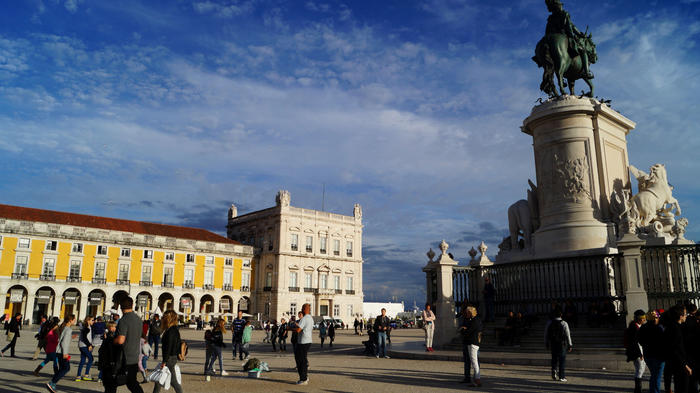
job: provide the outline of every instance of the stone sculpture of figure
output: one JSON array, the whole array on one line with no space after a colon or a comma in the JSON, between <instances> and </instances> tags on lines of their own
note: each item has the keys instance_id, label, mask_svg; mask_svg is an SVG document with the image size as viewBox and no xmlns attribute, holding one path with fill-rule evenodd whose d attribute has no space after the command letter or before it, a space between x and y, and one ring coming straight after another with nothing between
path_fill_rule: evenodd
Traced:
<instances>
[{"instance_id":1,"label":"stone sculpture of figure","mask_svg":"<svg viewBox=\"0 0 700 393\"><path fill-rule=\"evenodd\" d=\"M581 33L572 22L570 15L564 9L560 0L545 0L548 9L551 13L547 22L545 36L538 42L533 59L539 67L544 67L543 80L539 88L552 97L559 96L552 76L557 75L559 91L564 94L564 87L563 78L566 78L570 93L574 95L574 84L576 79L583 79L589 86L591 90L587 95L592 97L594 88L592 83L593 75L590 70L590 64L597 62L597 56L591 34Z\"/></svg>"},{"instance_id":2,"label":"stone sculpture of figure","mask_svg":"<svg viewBox=\"0 0 700 393\"><path fill-rule=\"evenodd\" d=\"M539 221L537 195L537 187L529 180L529 184L531 188L528 192L528 200L520 200L511 205L508 209L508 216L510 237L511 249L515 250L519 248L519 244L518 239L521 234L524 241L524 248L530 248L532 244L532 233L536 230L539 225Z\"/></svg>"},{"instance_id":3,"label":"stone sculpture of figure","mask_svg":"<svg viewBox=\"0 0 700 393\"><path fill-rule=\"evenodd\" d=\"M358 219L361 219L362 217L362 208L360 204L355 204L354 207L353 216Z\"/></svg>"},{"instance_id":4,"label":"stone sculpture of figure","mask_svg":"<svg viewBox=\"0 0 700 393\"><path fill-rule=\"evenodd\" d=\"M686 228L689 222L686 218L682 218L678 220L677 220L672 228L672 231L671 231L675 238L681 240L685 240L684 233L685 235L686 229Z\"/></svg>"},{"instance_id":5,"label":"stone sculpture of figure","mask_svg":"<svg viewBox=\"0 0 700 393\"><path fill-rule=\"evenodd\" d=\"M290 192L286 190L280 190L277 195L276 198L276 202L277 206L281 206L285 207L290 206L290 201L291 199Z\"/></svg>"},{"instance_id":6,"label":"stone sculpture of figure","mask_svg":"<svg viewBox=\"0 0 700 393\"><path fill-rule=\"evenodd\" d=\"M660 220L670 212L674 207L676 216L681 215L681 209L678 202L672 195L672 188L668 183L666 170L664 165L660 164L655 164L650 169L650 173L648 174L630 165L629 169L632 174L637 179L639 186L639 193L633 196L628 207L624 213L637 218L637 225L640 227L646 227L655 219ZM671 208L666 208L667 203L671 205Z\"/></svg>"}]
</instances>

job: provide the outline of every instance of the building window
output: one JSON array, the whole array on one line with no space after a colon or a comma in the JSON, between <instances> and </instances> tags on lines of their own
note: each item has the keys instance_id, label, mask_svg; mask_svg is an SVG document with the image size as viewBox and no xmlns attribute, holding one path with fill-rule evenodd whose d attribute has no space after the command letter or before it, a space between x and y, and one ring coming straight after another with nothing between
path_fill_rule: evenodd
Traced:
<instances>
[{"instance_id":1,"label":"building window","mask_svg":"<svg viewBox=\"0 0 700 393\"><path fill-rule=\"evenodd\" d=\"M213 286L213 280L214 272L211 270L207 270L205 271L204 284L208 286Z\"/></svg>"},{"instance_id":2,"label":"building window","mask_svg":"<svg viewBox=\"0 0 700 393\"><path fill-rule=\"evenodd\" d=\"M83 251L83 244L81 243L74 243L72 248L72 252L75 253L82 253Z\"/></svg>"},{"instance_id":3,"label":"building window","mask_svg":"<svg viewBox=\"0 0 700 393\"><path fill-rule=\"evenodd\" d=\"M268 237L268 251L272 251L274 245L273 236L270 234Z\"/></svg>"},{"instance_id":4,"label":"building window","mask_svg":"<svg viewBox=\"0 0 700 393\"><path fill-rule=\"evenodd\" d=\"M119 267L118 280L124 282L129 280L129 265L125 264L120 264Z\"/></svg>"},{"instance_id":5,"label":"building window","mask_svg":"<svg viewBox=\"0 0 700 393\"><path fill-rule=\"evenodd\" d=\"M333 309L333 316L335 317L339 317L340 315L340 305L338 304L334 304Z\"/></svg>"},{"instance_id":6,"label":"building window","mask_svg":"<svg viewBox=\"0 0 700 393\"><path fill-rule=\"evenodd\" d=\"M18 241L18 248L30 248L30 239L28 238L20 238Z\"/></svg>"},{"instance_id":7,"label":"building window","mask_svg":"<svg viewBox=\"0 0 700 393\"><path fill-rule=\"evenodd\" d=\"M131 253L131 252L130 248L122 248L121 251L121 257L130 257Z\"/></svg>"},{"instance_id":8,"label":"building window","mask_svg":"<svg viewBox=\"0 0 700 393\"><path fill-rule=\"evenodd\" d=\"M335 239L333 242L333 251L334 255L339 256L340 254L340 240Z\"/></svg>"},{"instance_id":9,"label":"building window","mask_svg":"<svg viewBox=\"0 0 700 393\"><path fill-rule=\"evenodd\" d=\"M340 285L341 279L341 277L337 275L335 276L334 277L334 289L339 290L341 289L341 283Z\"/></svg>"},{"instance_id":10,"label":"building window","mask_svg":"<svg viewBox=\"0 0 700 393\"><path fill-rule=\"evenodd\" d=\"M352 257L353 253L353 242L351 241L347 241L346 244L346 253L347 257Z\"/></svg>"},{"instance_id":11,"label":"building window","mask_svg":"<svg viewBox=\"0 0 700 393\"><path fill-rule=\"evenodd\" d=\"M54 276L55 272L55 259L51 258L47 258L45 259L44 260L44 264L42 272L42 275L46 277L50 277Z\"/></svg>"},{"instance_id":12,"label":"building window","mask_svg":"<svg viewBox=\"0 0 700 393\"><path fill-rule=\"evenodd\" d=\"M320 253L322 254L326 254L327 250L327 237L321 237L320 240Z\"/></svg>"},{"instance_id":13,"label":"building window","mask_svg":"<svg viewBox=\"0 0 700 393\"><path fill-rule=\"evenodd\" d=\"M306 236L306 252L312 252L313 250L313 237L311 236Z\"/></svg>"},{"instance_id":14,"label":"building window","mask_svg":"<svg viewBox=\"0 0 700 393\"><path fill-rule=\"evenodd\" d=\"M1 235L0 237L0 248L2 245L2 241L3 237Z\"/></svg>"},{"instance_id":15,"label":"building window","mask_svg":"<svg viewBox=\"0 0 700 393\"><path fill-rule=\"evenodd\" d=\"M143 265L142 268L141 281L146 282L150 282L151 280L152 270L152 266L148 265Z\"/></svg>"},{"instance_id":16,"label":"building window","mask_svg":"<svg viewBox=\"0 0 700 393\"><path fill-rule=\"evenodd\" d=\"M74 260L72 260L70 265L70 269L69 276L72 279L77 279L80 277L81 263L80 261Z\"/></svg>"},{"instance_id":17,"label":"building window","mask_svg":"<svg viewBox=\"0 0 700 393\"><path fill-rule=\"evenodd\" d=\"M297 251L298 249L298 235L296 234L291 234L291 240L290 244L292 252L293 251Z\"/></svg>"},{"instance_id":18,"label":"building window","mask_svg":"<svg viewBox=\"0 0 700 393\"><path fill-rule=\"evenodd\" d=\"M351 317L353 316L353 305L351 304L347 306L348 316Z\"/></svg>"},{"instance_id":19,"label":"building window","mask_svg":"<svg viewBox=\"0 0 700 393\"><path fill-rule=\"evenodd\" d=\"M51 251L56 251L57 249L57 241L47 241L46 244L46 248L44 249Z\"/></svg>"},{"instance_id":20,"label":"building window","mask_svg":"<svg viewBox=\"0 0 700 393\"><path fill-rule=\"evenodd\" d=\"M249 267L247 268L251 267L251 260L247 259L243 260L243 267Z\"/></svg>"},{"instance_id":21,"label":"building window","mask_svg":"<svg viewBox=\"0 0 700 393\"><path fill-rule=\"evenodd\" d=\"M232 272L230 271L225 271L224 274L224 285L231 286L232 284Z\"/></svg>"},{"instance_id":22,"label":"building window","mask_svg":"<svg viewBox=\"0 0 700 393\"><path fill-rule=\"evenodd\" d=\"M194 281L194 270L192 269L186 269L184 273L184 281L186 285L188 285L192 286ZM172 268L166 268L165 271L164 281L170 280L168 281L172 283Z\"/></svg>"},{"instance_id":23,"label":"building window","mask_svg":"<svg viewBox=\"0 0 700 393\"><path fill-rule=\"evenodd\" d=\"M95 273L94 278L100 279L104 279L105 277L105 270L106 266L105 262L96 262L95 265Z\"/></svg>"},{"instance_id":24,"label":"building window","mask_svg":"<svg viewBox=\"0 0 700 393\"><path fill-rule=\"evenodd\" d=\"M353 277L348 275L347 280L346 290L353 290Z\"/></svg>"},{"instance_id":25,"label":"building window","mask_svg":"<svg viewBox=\"0 0 700 393\"><path fill-rule=\"evenodd\" d=\"M143 255L143 259L153 259L153 250L144 250Z\"/></svg>"},{"instance_id":26,"label":"building window","mask_svg":"<svg viewBox=\"0 0 700 393\"><path fill-rule=\"evenodd\" d=\"M233 266L233 258L228 257L226 258L225 259L225 266Z\"/></svg>"},{"instance_id":27,"label":"building window","mask_svg":"<svg viewBox=\"0 0 700 393\"><path fill-rule=\"evenodd\" d=\"M262 249L264 241L264 236L261 236L258 238L258 242L257 247L261 248Z\"/></svg>"},{"instance_id":28,"label":"building window","mask_svg":"<svg viewBox=\"0 0 700 393\"><path fill-rule=\"evenodd\" d=\"M103 245L99 245L97 248L97 255L107 255L108 247L108 246Z\"/></svg>"},{"instance_id":29,"label":"building window","mask_svg":"<svg viewBox=\"0 0 700 393\"><path fill-rule=\"evenodd\" d=\"M290 303L290 313L291 315L296 317L297 315L297 303Z\"/></svg>"},{"instance_id":30,"label":"building window","mask_svg":"<svg viewBox=\"0 0 700 393\"><path fill-rule=\"evenodd\" d=\"M249 288L250 284L250 273L242 273L241 283L242 287Z\"/></svg>"},{"instance_id":31,"label":"building window","mask_svg":"<svg viewBox=\"0 0 700 393\"><path fill-rule=\"evenodd\" d=\"M327 274L324 274L320 275L320 288L323 289L327 289L328 285L328 276Z\"/></svg>"},{"instance_id":32,"label":"building window","mask_svg":"<svg viewBox=\"0 0 700 393\"><path fill-rule=\"evenodd\" d=\"M310 273L306 273L305 276L305 288L312 288L312 274Z\"/></svg>"},{"instance_id":33,"label":"building window","mask_svg":"<svg viewBox=\"0 0 700 393\"><path fill-rule=\"evenodd\" d=\"M167 252L165 255L165 260L168 261L174 261L174 252Z\"/></svg>"},{"instance_id":34,"label":"building window","mask_svg":"<svg viewBox=\"0 0 700 393\"><path fill-rule=\"evenodd\" d=\"M186 254L186 262L191 263L193 263L195 260L195 255L193 254Z\"/></svg>"},{"instance_id":35,"label":"building window","mask_svg":"<svg viewBox=\"0 0 700 393\"><path fill-rule=\"evenodd\" d=\"M28 257L26 256L17 256L16 259L15 268L14 273L24 275L28 274L27 273L27 263Z\"/></svg>"},{"instance_id":36,"label":"building window","mask_svg":"<svg viewBox=\"0 0 700 393\"><path fill-rule=\"evenodd\" d=\"M298 280L297 273L295 272L291 272L290 275L290 287L297 287L297 278Z\"/></svg>"},{"instance_id":37,"label":"building window","mask_svg":"<svg viewBox=\"0 0 700 393\"><path fill-rule=\"evenodd\" d=\"M214 257L212 256L205 256L205 264L214 264Z\"/></svg>"},{"instance_id":38,"label":"building window","mask_svg":"<svg viewBox=\"0 0 700 393\"><path fill-rule=\"evenodd\" d=\"M273 273L271 272L266 272L265 281L265 287L272 287L272 283Z\"/></svg>"}]
</instances>

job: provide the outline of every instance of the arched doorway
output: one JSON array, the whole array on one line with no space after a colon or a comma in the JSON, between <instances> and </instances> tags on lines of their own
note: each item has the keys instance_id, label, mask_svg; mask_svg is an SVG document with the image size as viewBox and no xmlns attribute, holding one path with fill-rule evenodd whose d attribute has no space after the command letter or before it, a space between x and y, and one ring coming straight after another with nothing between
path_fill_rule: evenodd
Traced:
<instances>
[{"instance_id":1,"label":"arched doorway","mask_svg":"<svg viewBox=\"0 0 700 393\"><path fill-rule=\"evenodd\" d=\"M164 312L168 310L172 310L175 309L174 304L174 299L172 294L165 292L160 295L158 299L158 306L161 311Z\"/></svg>"},{"instance_id":2,"label":"arched doorway","mask_svg":"<svg viewBox=\"0 0 700 393\"><path fill-rule=\"evenodd\" d=\"M104 314L105 310L106 302L106 294L102 290L96 289L90 292L88 296L88 304L87 315L94 317L100 316Z\"/></svg>"},{"instance_id":3,"label":"arched doorway","mask_svg":"<svg viewBox=\"0 0 700 393\"><path fill-rule=\"evenodd\" d=\"M80 311L79 307L80 303L80 298L81 296L80 291L75 288L70 288L65 290L62 296L62 302L61 319L63 319L67 316L73 314L77 320L81 319Z\"/></svg>"},{"instance_id":4,"label":"arched doorway","mask_svg":"<svg viewBox=\"0 0 700 393\"><path fill-rule=\"evenodd\" d=\"M231 317L233 316L232 311L233 301L231 297L227 295L223 295L219 302L219 308L218 312L223 315L226 320L228 321L232 319Z\"/></svg>"},{"instance_id":5,"label":"arched doorway","mask_svg":"<svg viewBox=\"0 0 700 393\"><path fill-rule=\"evenodd\" d=\"M206 322L210 321L214 316L214 298L208 294L203 296L200 300L200 314L202 315L202 319Z\"/></svg>"},{"instance_id":6,"label":"arched doorway","mask_svg":"<svg viewBox=\"0 0 700 393\"><path fill-rule=\"evenodd\" d=\"M135 300L135 310L140 317L145 320L150 318L151 309L152 303L152 297L149 292L143 291L138 294Z\"/></svg>"},{"instance_id":7,"label":"arched doorway","mask_svg":"<svg viewBox=\"0 0 700 393\"><path fill-rule=\"evenodd\" d=\"M238 305L238 311L241 311L245 313L249 313L250 301L250 299L246 296L244 296L239 300Z\"/></svg>"},{"instance_id":8,"label":"arched doorway","mask_svg":"<svg viewBox=\"0 0 700 393\"><path fill-rule=\"evenodd\" d=\"M18 313L23 314L23 319L25 319L25 313L27 297L27 290L24 286L16 285L11 287L8 291L6 295L6 299L5 304L4 313L13 316Z\"/></svg>"},{"instance_id":9,"label":"arched doorway","mask_svg":"<svg viewBox=\"0 0 700 393\"><path fill-rule=\"evenodd\" d=\"M185 294L180 297L179 304L179 311L184 317L185 322L190 319L193 312L194 314L194 297L190 294Z\"/></svg>"},{"instance_id":10,"label":"arched doorway","mask_svg":"<svg viewBox=\"0 0 700 393\"><path fill-rule=\"evenodd\" d=\"M49 287L42 287L37 290L35 297L35 303L32 310L31 320L33 324L39 324L41 321L41 317L45 315L47 316L51 316L55 300L55 293L53 289Z\"/></svg>"}]
</instances>

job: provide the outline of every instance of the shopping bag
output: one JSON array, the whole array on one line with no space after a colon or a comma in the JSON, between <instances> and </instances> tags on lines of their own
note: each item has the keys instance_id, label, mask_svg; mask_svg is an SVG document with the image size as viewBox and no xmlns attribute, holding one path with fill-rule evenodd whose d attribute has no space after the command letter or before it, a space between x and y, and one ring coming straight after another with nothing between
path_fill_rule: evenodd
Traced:
<instances>
[{"instance_id":1,"label":"shopping bag","mask_svg":"<svg viewBox=\"0 0 700 393\"><path fill-rule=\"evenodd\" d=\"M175 380L181 385L182 385L182 381L181 372L179 366L176 364L174 368L175 374Z\"/></svg>"},{"instance_id":2,"label":"shopping bag","mask_svg":"<svg viewBox=\"0 0 700 393\"><path fill-rule=\"evenodd\" d=\"M7 335L7 341L10 342L12 341L15 335L15 333L13 332L9 332Z\"/></svg>"},{"instance_id":3,"label":"shopping bag","mask_svg":"<svg viewBox=\"0 0 700 393\"><path fill-rule=\"evenodd\" d=\"M162 373L162 369L158 368L157 368L152 372L151 372L147 379L150 382L155 382L159 381Z\"/></svg>"}]
</instances>

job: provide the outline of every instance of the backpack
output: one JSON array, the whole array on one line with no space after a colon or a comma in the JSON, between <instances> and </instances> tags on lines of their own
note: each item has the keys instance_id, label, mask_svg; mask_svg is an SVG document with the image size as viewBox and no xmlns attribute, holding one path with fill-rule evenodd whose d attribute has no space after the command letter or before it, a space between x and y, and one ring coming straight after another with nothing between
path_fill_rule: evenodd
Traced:
<instances>
[{"instance_id":1,"label":"backpack","mask_svg":"<svg viewBox=\"0 0 700 393\"><path fill-rule=\"evenodd\" d=\"M245 371L247 371L255 369L259 367L260 366L260 362L259 359L255 358L251 358L244 364L243 369Z\"/></svg>"},{"instance_id":2,"label":"backpack","mask_svg":"<svg viewBox=\"0 0 700 393\"><path fill-rule=\"evenodd\" d=\"M180 345L180 350L178 354L178 360L181 361L185 361L186 357L188 353L188 346L186 342L187 341L181 340Z\"/></svg>"},{"instance_id":3,"label":"backpack","mask_svg":"<svg viewBox=\"0 0 700 393\"><path fill-rule=\"evenodd\" d=\"M565 335L564 330L563 321L553 320L549 326L548 335L548 341L552 346L557 345L563 345L565 341Z\"/></svg>"},{"instance_id":4,"label":"backpack","mask_svg":"<svg viewBox=\"0 0 700 393\"><path fill-rule=\"evenodd\" d=\"M104 373L109 373L117 386L126 384L126 359L125 354L121 345L117 345L112 342L114 336L108 335L104 342L100 347L98 351L98 369Z\"/></svg>"}]
</instances>

